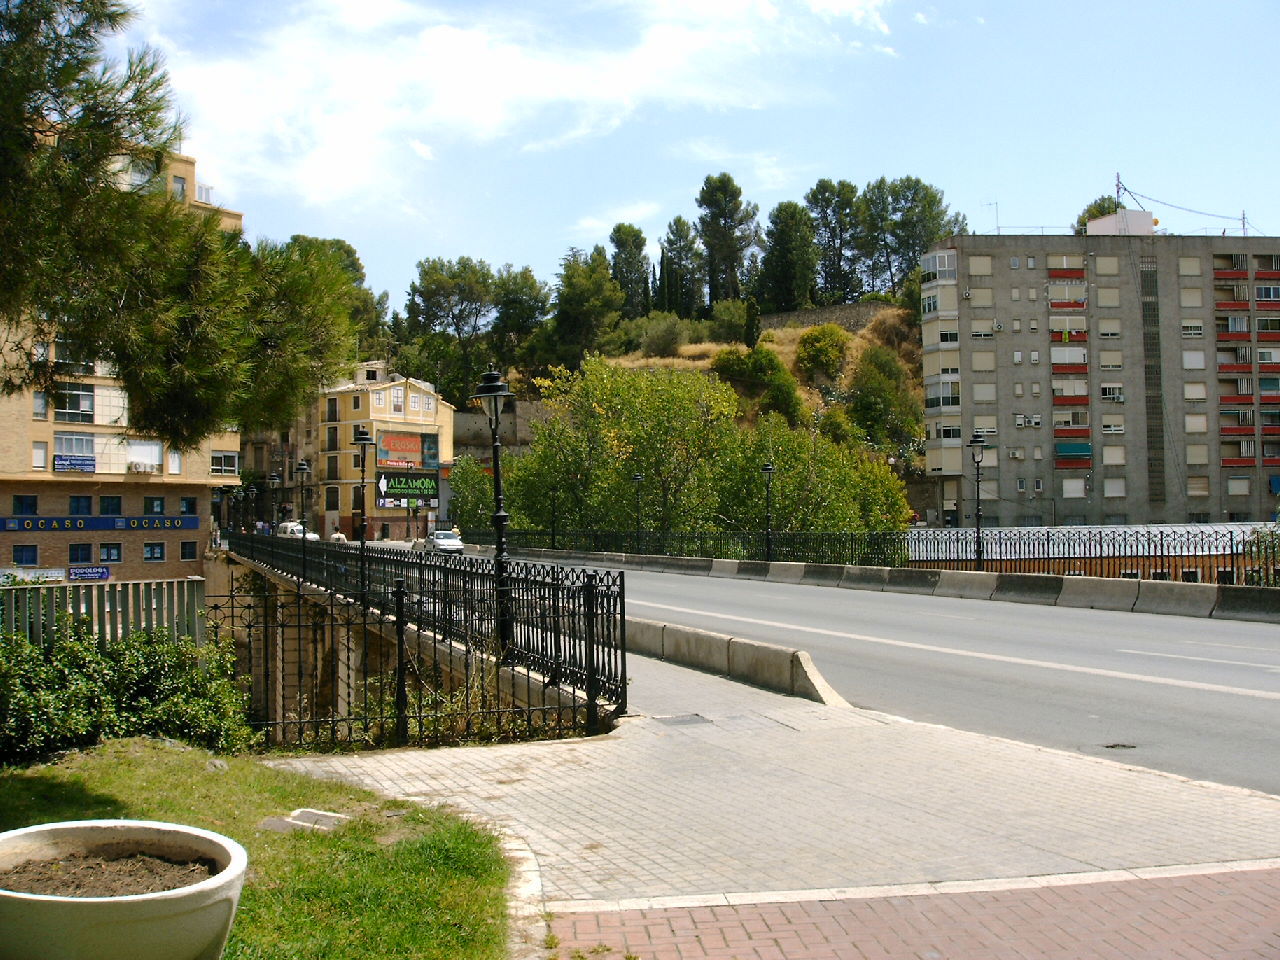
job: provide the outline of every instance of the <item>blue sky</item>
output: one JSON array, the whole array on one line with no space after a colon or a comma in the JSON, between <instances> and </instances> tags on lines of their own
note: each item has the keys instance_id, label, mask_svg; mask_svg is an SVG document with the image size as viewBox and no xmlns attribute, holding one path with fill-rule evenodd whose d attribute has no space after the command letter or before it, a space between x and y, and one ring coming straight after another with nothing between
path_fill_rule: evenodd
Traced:
<instances>
[{"instance_id":1,"label":"blue sky","mask_svg":"<svg viewBox=\"0 0 1280 960\"><path fill-rule=\"evenodd\" d=\"M419 259L465 256L532 269L550 284L567 249L605 243L615 222L633 222L654 246L674 216L697 217L695 198L706 175L729 171L765 218L777 202L797 200L821 177L855 182L914 175L938 187L976 233L1063 232L1089 200L1114 191L1116 173L1172 233L1239 233L1245 211L1251 235L1280 233L1280 194L1275 188L1274 43L1280 8L1269 0L1208 4L1166 0L1083 0L1059 6L1020 0L958 0L935 4L888 0L279 0L135 0L140 15L123 43L153 45L165 54L200 181L214 186L214 202L244 212L246 235L284 240L295 233L346 239L359 251L372 287L400 308Z\"/></svg>"}]
</instances>

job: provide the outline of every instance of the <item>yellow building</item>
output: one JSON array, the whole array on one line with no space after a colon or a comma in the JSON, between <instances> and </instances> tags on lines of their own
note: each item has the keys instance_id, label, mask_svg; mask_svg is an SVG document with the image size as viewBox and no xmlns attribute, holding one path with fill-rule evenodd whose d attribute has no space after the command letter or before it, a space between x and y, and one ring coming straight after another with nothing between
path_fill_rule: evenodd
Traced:
<instances>
[{"instance_id":1,"label":"yellow building","mask_svg":"<svg viewBox=\"0 0 1280 960\"><path fill-rule=\"evenodd\" d=\"M244 447L245 466L266 489L256 497L260 515L274 520L305 519L307 529L327 538L338 532L352 541L359 537L361 493L361 450L354 440L363 428L374 441L364 454L364 487L368 492L368 540L413 539L435 528L447 496L447 478L453 462L454 407L440 397L432 384L392 373L384 361L359 364L352 380L323 389L314 407L288 431L249 438ZM266 481L272 475L279 477L278 487ZM299 461L305 461L309 470L298 470Z\"/></svg>"},{"instance_id":2,"label":"yellow building","mask_svg":"<svg viewBox=\"0 0 1280 960\"><path fill-rule=\"evenodd\" d=\"M106 363L63 362L54 343L52 358L64 375L62 395L55 400L35 391L0 398L0 419L7 427L0 435L0 575L59 581L162 579L201 575L211 533L214 489L239 485L239 434L218 433L192 451L181 452L130 432L126 393ZM195 177L195 160L176 155L166 173L165 187L196 209L217 210L225 229L239 229L242 215L214 207Z\"/></svg>"}]
</instances>

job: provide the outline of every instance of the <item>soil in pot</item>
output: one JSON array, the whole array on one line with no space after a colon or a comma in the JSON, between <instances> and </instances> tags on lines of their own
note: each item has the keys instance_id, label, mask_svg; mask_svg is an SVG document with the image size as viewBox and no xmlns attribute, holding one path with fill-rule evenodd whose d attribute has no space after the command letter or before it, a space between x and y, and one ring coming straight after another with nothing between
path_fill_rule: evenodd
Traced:
<instances>
[{"instance_id":1,"label":"soil in pot","mask_svg":"<svg viewBox=\"0 0 1280 960\"><path fill-rule=\"evenodd\" d=\"M131 849L121 850L102 849L88 854L72 854L54 859L31 860L0 871L0 888L20 893L69 897L116 897L154 893L181 888L202 882L218 873L217 863L207 857L175 862Z\"/></svg>"}]
</instances>

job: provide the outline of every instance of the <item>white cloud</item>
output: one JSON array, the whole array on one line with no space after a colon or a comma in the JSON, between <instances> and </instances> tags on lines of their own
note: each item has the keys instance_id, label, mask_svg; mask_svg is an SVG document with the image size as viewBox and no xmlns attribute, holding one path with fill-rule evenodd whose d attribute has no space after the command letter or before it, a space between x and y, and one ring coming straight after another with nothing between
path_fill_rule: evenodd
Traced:
<instances>
[{"instance_id":1,"label":"white cloud","mask_svg":"<svg viewBox=\"0 0 1280 960\"><path fill-rule=\"evenodd\" d=\"M762 151L735 151L705 140L696 140L685 143L679 151L701 162L723 170L747 168L748 174L740 179L744 181L741 185L753 191L780 191L794 183L800 171L784 165L777 155Z\"/></svg>"},{"instance_id":2,"label":"white cloud","mask_svg":"<svg viewBox=\"0 0 1280 960\"><path fill-rule=\"evenodd\" d=\"M615 207L597 214L582 217L572 226L572 235L580 237L598 238L602 235L606 235L619 223L642 224L659 213L661 208L656 202L640 201L631 204Z\"/></svg>"},{"instance_id":3,"label":"white cloud","mask_svg":"<svg viewBox=\"0 0 1280 960\"><path fill-rule=\"evenodd\" d=\"M789 56L811 57L820 49L848 49L830 21L883 35L885 0L579 0L538 21L525 6L473 8L452 0L320 0L265 6L242 0L210 10L171 0L143 0L143 16L130 40L149 42L166 52L179 104L189 118L186 150L200 159L202 176L232 195L250 182L260 189L296 194L309 203L379 205L405 192L407 155L441 159L458 149L516 136L527 150L553 150L585 138L605 136L645 108L753 109L786 100L790 76L778 66ZM781 174L763 154L755 159L760 178L774 183ZM579 28L578 21L608 24L604 31Z\"/></svg>"}]
</instances>

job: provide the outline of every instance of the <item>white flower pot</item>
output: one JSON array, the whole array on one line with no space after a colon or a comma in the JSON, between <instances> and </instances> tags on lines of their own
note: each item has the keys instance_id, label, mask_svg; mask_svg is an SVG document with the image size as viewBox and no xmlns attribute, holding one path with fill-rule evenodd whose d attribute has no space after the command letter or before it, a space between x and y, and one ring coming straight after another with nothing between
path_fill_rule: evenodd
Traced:
<instances>
[{"instance_id":1,"label":"white flower pot","mask_svg":"<svg viewBox=\"0 0 1280 960\"><path fill-rule=\"evenodd\" d=\"M247 866L247 854L240 844L219 834L184 825L141 820L90 820L45 824L0 833L0 869L24 862L90 853L104 846L126 844L137 851L176 860L210 858L219 871L200 883L156 893L115 897L69 897L31 894L0 890L0 960L216 960L221 956L239 898Z\"/></svg>"}]
</instances>

